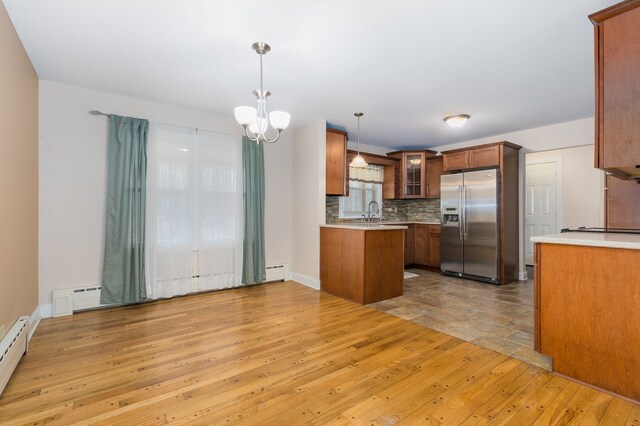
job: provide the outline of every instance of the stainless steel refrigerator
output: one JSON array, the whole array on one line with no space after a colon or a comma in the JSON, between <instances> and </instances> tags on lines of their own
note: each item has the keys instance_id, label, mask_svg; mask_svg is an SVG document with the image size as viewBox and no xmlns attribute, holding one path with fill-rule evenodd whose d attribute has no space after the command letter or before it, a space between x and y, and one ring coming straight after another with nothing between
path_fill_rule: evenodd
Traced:
<instances>
[{"instance_id":1,"label":"stainless steel refrigerator","mask_svg":"<svg viewBox=\"0 0 640 426\"><path fill-rule=\"evenodd\" d=\"M469 278L492 283L499 283L499 258L500 254L499 239L499 171L495 169L441 175L441 269L445 274Z\"/></svg>"}]
</instances>

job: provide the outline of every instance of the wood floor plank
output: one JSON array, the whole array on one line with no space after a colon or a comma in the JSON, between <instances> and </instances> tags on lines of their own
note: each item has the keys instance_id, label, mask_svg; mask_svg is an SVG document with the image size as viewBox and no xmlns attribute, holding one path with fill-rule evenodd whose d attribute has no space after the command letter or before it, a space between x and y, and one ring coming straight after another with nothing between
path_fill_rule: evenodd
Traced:
<instances>
[{"instance_id":1,"label":"wood floor plank","mask_svg":"<svg viewBox=\"0 0 640 426\"><path fill-rule=\"evenodd\" d=\"M536 421L540 424L638 424L639 406L555 376L539 368L408 321L313 290L291 281L184 297L131 306L80 313L69 317L43 320L31 342L29 353L24 357L0 399L0 424L96 424L100 425L259 424L313 425L338 424L530 424Z\"/></svg>"}]
</instances>

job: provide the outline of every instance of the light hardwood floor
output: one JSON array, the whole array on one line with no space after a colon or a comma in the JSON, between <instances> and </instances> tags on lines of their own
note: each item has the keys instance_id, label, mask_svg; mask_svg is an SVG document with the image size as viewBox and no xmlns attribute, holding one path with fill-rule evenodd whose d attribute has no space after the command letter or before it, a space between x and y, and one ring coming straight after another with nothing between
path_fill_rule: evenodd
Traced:
<instances>
[{"instance_id":1,"label":"light hardwood floor","mask_svg":"<svg viewBox=\"0 0 640 426\"><path fill-rule=\"evenodd\" d=\"M167 300L141 305L86 313L42 321L31 342L30 350L0 399L0 424L94 424L117 425L148 424L275 424L280 425L315 424L536 424L639 424L640 406L557 377L542 369L510 357L408 321L319 292L292 282L286 282Z\"/></svg>"},{"instance_id":2,"label":"light hardwood floor","mask_svg":"<svg viewBox=\"0 0 640 426\"><path fill-rule=\"evenodd\" d=\"M404 280L404 295L368 305L375 309L459 338L550 370L552 366L551 358L534 351L534 315L533 278L500 286L447 276L431 270L409 269L418 276Z\"/></svg>"}]
</instances>

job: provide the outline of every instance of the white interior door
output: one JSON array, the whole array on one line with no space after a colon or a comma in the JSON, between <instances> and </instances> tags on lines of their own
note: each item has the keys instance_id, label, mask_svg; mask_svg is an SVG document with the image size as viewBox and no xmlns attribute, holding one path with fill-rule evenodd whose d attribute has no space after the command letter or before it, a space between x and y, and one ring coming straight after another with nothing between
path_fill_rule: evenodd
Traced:
<instances>
[{"instance_id":1,"label":"white interior door","mask_svg":"<svg viewBox=\"0 0 640 426\"><path fill-rule=\"evenodd\" d=\"M557 166L556 162L544 162L546 163L530 164L526 165L526 203L525 233L526 240L525 261L527 265L533 265L533 244L530 240L530 237L557 233L558 206L557 197Z\"/></svg>"}]
</instances>

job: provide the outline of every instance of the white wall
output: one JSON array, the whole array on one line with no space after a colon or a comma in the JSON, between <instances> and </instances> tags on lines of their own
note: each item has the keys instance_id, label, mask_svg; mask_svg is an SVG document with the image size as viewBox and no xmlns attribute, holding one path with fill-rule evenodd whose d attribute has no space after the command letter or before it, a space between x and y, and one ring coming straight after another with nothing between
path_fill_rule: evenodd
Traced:
<instances>
[{"instance_id":1,"label":"white wall","mask_svg":"<svg viewBox=\"0 0 640 426\"><path fill-rule=\"evenodd\" d=\"M587 118L578 120L498 135L472 140L450 145L432 147L428 149L443 151L505 140L519 145L523 147L520 151L520 171L519 175L520 193L519 205L520 209L520 275L522 279L527 278L524 263L524 195L525 157L527 153L579 146L590 145L593 151L594 135L594 118ZM585 188L592 196L600 191L602 186L591 185ZM451 131L457 131L454 127ZM470 120L468 125L472 124Z\"/></svg>"},{"instance_id":2,"label":"white wall","mask_svg":"<svg viewBox=\"0 0 640 426\"><path fill-rule=\"evenodd\" d=\"M325 200L326 184L325 180L326 166L326 121L317 119L294 129L293 136L293 208L292 279L313 287L319 289L319 225L325 223Z\"/></svg>"},{"instance_id":3,"label":"white wall","mask_svg":"<svg viewBox=\"0 0 640 426\"><path fill-rule=\"evenodd\" d=\"M566 148L535 153L527 153L525 163L550 161L559 159L562 165L562 172L561 179L562 203L561 220L558 224L558 231L562 228L575 228L581 226L603 227L604 221L604 172L593 167L594 155L594 145L586 145L585 146Z\"/></svg>"},{"instance_id":4,"label":"white wall","mask_svg":"<svg viewBox=\"0 0 640 426\"><path fill-rule=\"evenodd\" d=\"M108 121L106 117L89 115L88 111L93 110L148 119L152 122L204 129L224 133L241 135L242 130L232 118L197 111L40 80L39 152L40 156L39 274L40 304L50 304L52 289L98 284L101 276L104 242L107 137ZM265 231L267 264L282 262L291 263L291 191L292 171L291 152L292 132L288 130L276 144L270 144L265 147Z\"/></svg>"}]
</instances>

